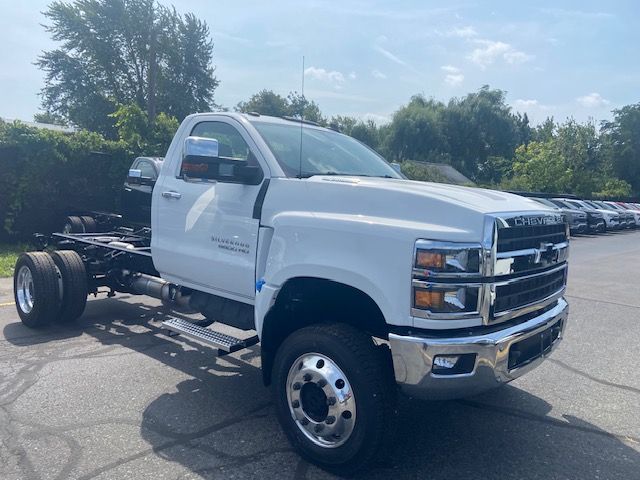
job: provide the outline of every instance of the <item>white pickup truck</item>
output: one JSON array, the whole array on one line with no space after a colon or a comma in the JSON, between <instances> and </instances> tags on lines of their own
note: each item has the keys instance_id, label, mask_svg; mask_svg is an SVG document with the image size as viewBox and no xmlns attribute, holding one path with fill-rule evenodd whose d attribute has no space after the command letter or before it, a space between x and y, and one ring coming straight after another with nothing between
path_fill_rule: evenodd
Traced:
<instances>
[{"instance_id":1,"label":"white pickup truck","mask_svg":"<svg viewBox=\"0 0 640 480\"><path fill-rule=\"evenodd\" d=\"M264 383L272 384L279 421L291 442L304 457L329 470L345 473L366 467L391 439L397 391L428 399L458 398L502 385L537 366L561 340L569 308L563 297L567 278L568 226L561 215L534 201L501 192L407 180L374 151L348 136L305 122L249 114L213 113L191 115L183 121L166 155L152 198L152 228L95 234L58 234L42 239L42 251L23 254L17 262L14 281L16 303L22 322L31 327L76 319L82 314L88 294L101 291L143 294L201 311L204 322L172 317L162 324L169 330L193 338L222 355L260 343ZM242 330L237 337L215 330L220 323Z\"/></svg>"}]
</instances>

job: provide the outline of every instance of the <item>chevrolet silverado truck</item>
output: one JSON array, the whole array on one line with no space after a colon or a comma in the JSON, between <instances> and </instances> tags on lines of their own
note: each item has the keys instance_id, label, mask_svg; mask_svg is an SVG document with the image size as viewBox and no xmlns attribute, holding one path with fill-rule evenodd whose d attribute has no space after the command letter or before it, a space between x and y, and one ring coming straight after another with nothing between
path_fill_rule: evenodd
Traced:
<instances>
[{"instance_id":1,"label":"chevrolet silverado truck","mask_svg":"<svg viewBox=\"0 0 640 480\"><path fill-rule=\"evenodd\" d=\"M561 214L532 200L497 191L409 181L374 151L348 136L304 122L250 114L212 113L191 115L182 122L168 150L153 191L150 236L124 229L95 235L60 233L41 238L41 251L21 254L16 265L14 283L16 306L23 323L30 327L73 321L83 313L88 294L103 292L148 295L202 312L204 322L170 317L162 324L168 331L197 340L208 353L222 355L259 345L264 384L272 387L277 415L287 437L302 456L328 470L344 474L366 467L389 447L397 411L397 392L425 399L458 398L499 387L535 368L561 342L569 308L563 296L567 278L569 228Z\"/></svg>"}]
</instances>

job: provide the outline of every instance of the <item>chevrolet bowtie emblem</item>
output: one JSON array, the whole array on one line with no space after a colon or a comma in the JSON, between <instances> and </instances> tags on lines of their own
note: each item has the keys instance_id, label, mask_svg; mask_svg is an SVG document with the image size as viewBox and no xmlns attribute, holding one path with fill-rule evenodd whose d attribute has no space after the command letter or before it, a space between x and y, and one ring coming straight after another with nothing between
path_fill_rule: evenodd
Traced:
<instances>
[{"instance_id":1,"label":"chevrolet bowtie emblem","mask_svg":"<svg viewBox=\"0 0 640 480\"><path fill-rule=\"evenodd\" d=\"M543 260L547 261L551 261L553 259L554 249L554 244L549 242L541 242L539 249L534 249L535 253L534 258L534 263L542 263Z\"/></svg>"}]
</instances>

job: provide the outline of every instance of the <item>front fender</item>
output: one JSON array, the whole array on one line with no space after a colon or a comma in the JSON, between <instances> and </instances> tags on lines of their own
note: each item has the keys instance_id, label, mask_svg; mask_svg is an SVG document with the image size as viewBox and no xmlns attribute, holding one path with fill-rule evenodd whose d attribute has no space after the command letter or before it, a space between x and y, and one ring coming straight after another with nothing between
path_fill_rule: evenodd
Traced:
<instances>
[{"instance_id":1,"label":"front fender","mask_svg":"<svg viewBox=\"0 0 640 480\"><path fill-rule=\"evenodd\" d=\"M273 303L280 288L287 280L298 277L312 277L330 280L351 286L367 294L377 305L389 325L412 326L410 312L411 270L414 242L418 234L416 225L401 224L396 220L367 217L359 215L329 214L302 212L285 212L273 218L273 233L266 257L264 276L259 279L260 287L256 294L256 327L260 335L264 318Z\"/></svg>"}]
</instances>

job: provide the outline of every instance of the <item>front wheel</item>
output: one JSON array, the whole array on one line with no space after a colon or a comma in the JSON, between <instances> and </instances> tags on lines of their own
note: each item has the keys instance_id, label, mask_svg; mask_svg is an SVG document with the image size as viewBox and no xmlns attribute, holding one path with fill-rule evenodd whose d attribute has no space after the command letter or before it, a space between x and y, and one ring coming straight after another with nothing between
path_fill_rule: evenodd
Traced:
<instances>
[{"instance_id":1,"label":"front wheel","mask_svg":"<svg viewBox=\"0 0 640 480\"><path fill-rule=\"evenodd\" d=\"M391 445L393 426L395 419L396 386L393 380L390 357L374 345L370 336L346 324L320 324L303 328L291 334L278 349L273 368L273 385L278 419L290 441L303 457L334 473L346 475L367 467L383 452L383 447Z\"/></svg>"}]
</instances>

